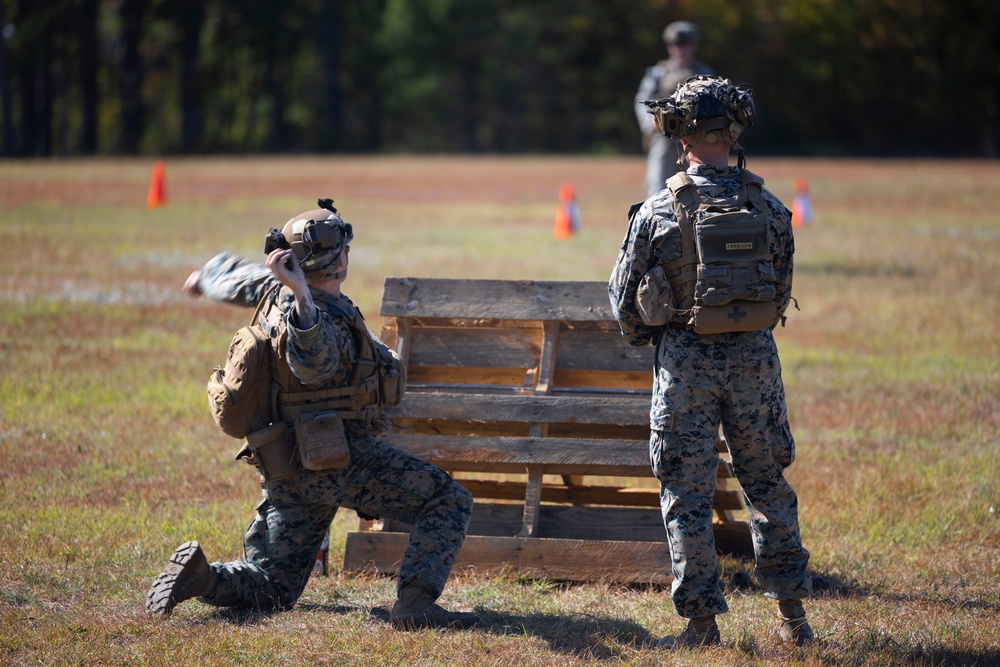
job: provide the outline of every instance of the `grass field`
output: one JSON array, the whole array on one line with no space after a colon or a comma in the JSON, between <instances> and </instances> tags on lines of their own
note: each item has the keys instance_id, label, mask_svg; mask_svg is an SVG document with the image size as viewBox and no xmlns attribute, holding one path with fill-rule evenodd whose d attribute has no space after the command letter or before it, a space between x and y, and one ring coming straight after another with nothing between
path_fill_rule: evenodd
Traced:
<instances>
[{"instance_id":1,"label":"grass field","mask_svg":"<svg viewBox=\"0 0 1000 667\"><path fill-rule=\"evenodd\" d=\"M447 606L481 611L487 625L471 633L396 632L386 623L395 588L392 579L338 573L312 579L295 611L270 615L221 612L196 602L182 604L168 623L145 617L144 592L176 545L197 537L212 560L236 559L260 491L250 469L231 460L239 444L218 431L205 408L204 383L248 312L180 295L184 277L221 249L260 259L264 231L332 196L356 232L347 291L378 330L381 287L386 275L522 279L606 280L625 232L627 207L641 197L642 161L638 158L291 158L166 160L168 205L151 211L145 205L151 162L141 160L0 162L0 665L490 665L1000 665L1000 383L1000 162L749 160L775 193L791 204L794 178L808 179L816 222L798 230L794 295L800 308L777 335L798 454L787 475L799 493L802 532L820 588L807 609L822 642L800 651L779 645L773 605L751 588L728 591L731 612L720 619L724 647L704 653L661 654L655 640L682 628L665 590L600 584L573 585L471 573L453 577L443 597ZM566 241L553 240L552 228L559 185L574 183L584 228ZM356 515L344 511L335 520L331 561L338 564ZM725 578L750 564L724 557Z\"/></svg>"}]
</instances>

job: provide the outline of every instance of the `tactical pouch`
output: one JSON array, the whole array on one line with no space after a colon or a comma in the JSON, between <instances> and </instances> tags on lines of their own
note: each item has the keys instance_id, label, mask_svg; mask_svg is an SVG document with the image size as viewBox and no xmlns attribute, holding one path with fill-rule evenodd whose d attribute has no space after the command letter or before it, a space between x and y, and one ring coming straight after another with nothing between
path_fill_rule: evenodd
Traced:
<instances>
[{"instance_id":1,"label":"tactical pouch","mask_svg":"<svg viewBox=\"0 0 1000 667\"><path fill-rule=\"evenodd\" d=\"M335 412L314 412L300 415L295 420L295 438L301 463L307 470L321 470L343 468L350 462L350 452L342 418Z\"/></svg>"},{"instance_id":2,"label":"tactical pouch","mask_svg":"<svg viewBox=\"0 0 1000 667\"><path fill-rule=\"evenodd\" d=\"M697 334L710 334L734 332L755 331L769 328L776 322L778 315L776 304L772 301L768 302L748 301L739 300L730 302L722 306L695 306L692 310L690 325Z\"/></svg>"},{"instance_id":3,"label":"tactical pouch","mask_svg":"<svg viewBox=\"0 0 1000 667\"><path fill-rule=\"evenodd\" d=\"M404 395L406 382L406 369L399 356L394 350L388 349L389 354L388 359L383 355L383 367L379 377L380 405L384 407L398 405Z\"/></svg>"},{"instance_id":4,"label":"tactical pouch","mask_svg":"<svg viewBox=\"0 0 1000 667\"><path fill-rule=\"evenodd\" d=\"M245 444L236 457L237 460L243 459L257 467L266 481L270 482L294 477L297 473L297 467L294 461L295 449L295 438L285 422L279 422L253 432L247 435Z\"/></svg>"},{"instance_id":5,"label":"tactical pouch","mask_svg":"<svg viewBox=\"0 0 1000 667\"><path fill-rule=\"evenodd\" d=\"M641 319L646 324L650 326L664 326L672 319L674 312L673 290L662 266L658 265L643 277L636 292L636 306Z\"/></svg>"}]
</instances>

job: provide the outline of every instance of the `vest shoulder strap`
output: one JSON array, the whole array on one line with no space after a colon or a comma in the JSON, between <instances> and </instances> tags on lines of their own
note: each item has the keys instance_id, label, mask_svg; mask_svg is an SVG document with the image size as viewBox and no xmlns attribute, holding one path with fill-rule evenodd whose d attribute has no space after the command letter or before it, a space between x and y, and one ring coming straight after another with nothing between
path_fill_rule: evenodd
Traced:
<instances>
[{"instance_id":1,"label":"vest shoulder strap","mask_svg":"<svg viewBox=\"0 0 1000 667\"><path fill-rule=\"evenodd\" d=\"M763 191L764 179L746 169L741 169L741 181L744 199L748 199L758 206L763 207Z\"/></svg>"}]
</instances>

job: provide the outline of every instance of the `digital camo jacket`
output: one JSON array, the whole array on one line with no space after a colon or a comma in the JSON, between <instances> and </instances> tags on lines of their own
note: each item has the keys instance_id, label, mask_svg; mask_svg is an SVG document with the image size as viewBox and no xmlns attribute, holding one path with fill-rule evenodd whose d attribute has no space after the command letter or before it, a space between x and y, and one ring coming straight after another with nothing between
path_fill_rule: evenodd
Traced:
<instances>
[{"instance_id":1,"label":"digital camo jacket","mask_svg":"<svg viewBox=\"0 0 1000 667\"><path fill-rule=\"evenodd\" d=\"M674 199L669 189L663 189L632 212L627 233L623 242L609 282L609 294L613 312L620 325L623 335L630 344L637 347L657 341L661 329L643 324L636 306L636 293L642 277L660 262L666 263L681 256L681 237L673 205ZM766 188L763 193L769 212L771 254L776 276L777 299L779 312L784 313L791 297L794 244L790 211ZM741 190L740 170L735 167L717 167L705 165L695 165L688 168L687 172L705 197L730 199L739 195Z\"/></svg>"}]
</instances>

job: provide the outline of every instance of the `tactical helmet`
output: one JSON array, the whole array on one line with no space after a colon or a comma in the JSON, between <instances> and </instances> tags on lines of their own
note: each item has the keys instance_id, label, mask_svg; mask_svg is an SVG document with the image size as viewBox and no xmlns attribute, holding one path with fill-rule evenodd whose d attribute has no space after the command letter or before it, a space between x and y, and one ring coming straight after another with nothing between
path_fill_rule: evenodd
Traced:
<instances>
[{"instance_id":1,"label":"tactical helmet","mask_svg":"<svg viewBox=\"0 0 1000 667\"><path fill-rule=\"evenodd\" d=\"M331 199L319 199L317 203L321 208L304 212L290 219L281 230L272 228L266 238L264 252L268 254L278 248L291 249L310 283L320 282L332 278L342 278L344 274L336 272L341 253L348 249L348 245L354 238L352 225L341 218Z\"/></svg>"},{"instance_id":2,"label":"tactical helmet","mask_svg":"<svg viewBox=\"0 0 1000 667\"><path fill-rule=\"evenodd\" d=\"M665 44L669 46L678 44L695 43L700 41L700 32L698 26L693 23L686 21L679 21L668 24L663 32L662 37Z\"/></svg>"},{"instance_id":3,"label":"tactical helmet","mask_svg":"<svg viewBox=\"0 0 1000 667\"><path fill-rule=\"evenodd\" d=\"M657 128L661 133L674 140L713 130L731 130L734 134L733 147L739 150L741 167L744 153L738 143L739 136L746 127L752 125L756 117L756 112L751 87L745 84L733 85L730 80L719 77L700 75L689 78L680 84L671 96L658 100L644 100Z\"/></svg>"},{"instance_id":4,"label":"tactical helmet","mask_svg":"<svg viewBox=\"0 0 1000 667\"><path fill-rule=\"evenodd\" d=\"M689 78L680 84L671 96L658 100L644 100L654 118L657 128L669 138L679 138L714 129L731 129L739 135L745 127L751 125L756 117L756 113L751 88L747 85L734 86L729 80L718 77L700 75Z\"/></svg>"}]
</instances>

